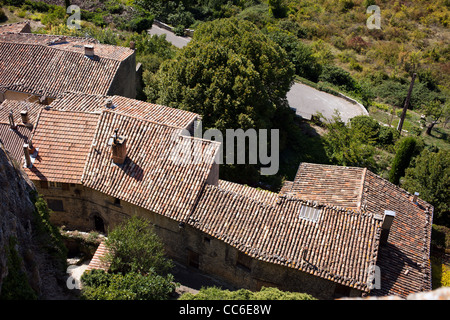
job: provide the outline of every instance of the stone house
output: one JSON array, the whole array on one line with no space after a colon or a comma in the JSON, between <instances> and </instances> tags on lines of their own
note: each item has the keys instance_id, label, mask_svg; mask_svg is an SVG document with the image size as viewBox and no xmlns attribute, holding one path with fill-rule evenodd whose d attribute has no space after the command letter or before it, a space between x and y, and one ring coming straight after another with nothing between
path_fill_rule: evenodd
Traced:
<instances>
[{"instance_id":1,"label":"stone house","mask_svg":"<svg viewBox=\"0 0 450 320\"><path fill-rule=\"evenodd\" d=\"M7 100L17 100L49 104L60 94L66 91L78 91L92 94L119 95L132 98L136 97L136 62L134 49L102 44L94 39L52 35L36 34L24 32L11 32L18 28L6 27L0 27L0 102Z\"/></svg>"},{"instance_id":2,"label":"stone house","mask_svg":"<svg viewBox=\"0 0 450 320\"><path fill-rule=\"evenodd\" d=\"M95 230L106 233L128 217L135 215L149 219L164 243L169 257L222 279L235 286L257 290L263 286L275 286L285 290L307 292L323 300L338 297L394 294L405 296L412 292L425 291L431 288L431 272L428 260L433 207L365 169L301 163L295 181L286 182L279 194L240 185L219 179L219 167L215 160L220 146L217 142L192 137L188 133L199 116L192 113L122 97L67 92L60 95L48 106L42 108L32 122L31 146L10 144L26 167L27 173L54 212L51 218L55 224L83 231ZM8 124L7 113L0 113L0 123ZM9 100L8 108L15 106Z\"/></svg>"}]
</instances>

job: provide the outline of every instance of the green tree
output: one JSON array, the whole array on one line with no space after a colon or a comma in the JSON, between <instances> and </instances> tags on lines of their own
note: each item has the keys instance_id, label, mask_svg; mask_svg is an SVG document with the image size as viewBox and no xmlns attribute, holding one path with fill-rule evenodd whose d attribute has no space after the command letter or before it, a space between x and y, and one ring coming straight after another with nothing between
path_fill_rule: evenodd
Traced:
<instances>
[{"instance_id":1,"label":"green tree","mask_svg":"<svg viewBox=\"0 0 450 320\"><path fill-rule=\"evenodd\" d=\"M195 112L202 115L205 129L214 127L219 129L238 128L246 129L251 128L270 128L272 119L276 110L287 107L286 95L293 81L294 69L287 57L285 51L269 39L250 22L234 19L222 19L202 24L196 31L193 39L189 45L179 52L175 59L163 63L156 77L158 84L153 83L153 89L147 90L154 93L148 100L158 99L158 103Z\"/></svg>"},{"instance_id":2,"label":"green tree","mask_svg":"<svg viewBox=\"0 0 450 320\"><path fill-rule=\"evenodd\" d=\"M135 272L145 274L153 272L160 275L165 275L173 266L172 262L166 258L163 244L159 238L154 232L149 221L137 217L133 217L117 227L108 234L108 239L104 242L109 249L109 253L105 257L107 261L111 263L110 268L111 272L125 274L129 272Z\"/></svg>"},{"instance_id":3,"label":"green tree","mask_svg":"<svg viewBox=\"0 0 450 320\"><path fill-rule=\"evenodd\" d=\"M441 150L437 153L431 152L425 149L415 160L413 165L406 170L406 174L403 182L402 187L412 193L419 192L421 198L434 206L434 223L442 224L450 227L449 215L450 209L450 150Z\"/></svg>"},{"instance_id":4,"label":"green tree","mask_svg":"<svg viewBox=\"0 0 450 320\"><path fill-rule=\"evenodd\" d=\"M325 151L331 163L336 165L347 166L367 167L376 172L377 170L377 166L373 157L375 154L375 148L367 141L363 141L364 133L360 132L358 126L352 126L344 123L339 114L335 114L331 122L326 124L328 132L323 136Z\"/></svg>"},{"instance_id":5,"label":"green tree","mask_svg":"<svg viewBox=\"0 0 450 320\"><path fill-rule=\"evenodd\" d=\"M395 157L394 157L391 169L389 173L389 180L390 182L398 185L400 181L400 178L404 176L405 171L408 167L413 156L415 152L416 148L417 140L413 137L406 137L400 141L397 149Z\"/></svg>"}]
</instances>

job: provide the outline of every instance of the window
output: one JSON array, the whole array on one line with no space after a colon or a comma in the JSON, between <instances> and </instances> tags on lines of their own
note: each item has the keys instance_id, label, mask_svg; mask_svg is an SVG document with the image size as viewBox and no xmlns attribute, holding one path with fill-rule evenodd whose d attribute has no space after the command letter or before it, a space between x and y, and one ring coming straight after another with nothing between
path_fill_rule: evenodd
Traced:
<instances>
[{"instance_id":1,"label":"window","mask_svg":"<svg viewBox=\"0 0 450 320\"><path fill-rule=\"evenodd\" d=\"M236 266L243 270L247 272L250 272L251 270L251 266L252 258L245 254L241 252L238 252L237 257Z\"/></svg>"},{"instance_id":2,"label":"window","mask_svg":"<svg viewBox=\"0 0 450 320\"><path fill-rule=\"evenodd\" d=\"M48 184L50 188L61 189L62 187L62 183L58 182L48 182Z\"/></svg>"},{"instance_id":3,"label":"window","mask_svg":"<svg viewBox=\"0 0 450 320\"><path fill-rule=\"evenodd\" d=\"M117 198L114 198L114 205L119 206L121 205L121 200Z\"/></svg>"},{"instance_id":4,"label":"window","mask_svg":"<svg viewBox=\"0 0 450 320\"><path fill-rule=\"evenodd\" d=\"M205 236L203 239L203 242L207 244L210 244L210 240L212 240L210 238Z\"/></svg>"},{"instance_id":5,"label":"window","mask_svg":"<svg viewBox=\"0 0 450 320\"><path fill-rule=\"evenodd\" d=\"M302 219L314 222L317 222L320 217L320 215L321 209L319 209L305 205L303 205L300 211L299 217Z\"/></svg>"},{"instance_id":6,"label":"window","mask_svg":"<svg viewBox=\"0 0 450 320\"><path fill-rule=\"evenodd\" d=\"M62 200L51 199L47 199L48 207L53 211L60 211L60 212L64 211L63 202Z\"/></svg>"},{"instance_id":7,"label":"window","mask_svg":"<svg viewBox=\"0 0 450 320\"><path fill-rule=\"evenodd\" d=\"M42 181L41 179L40 183L40 187L43 189L48 189L48 182L46 181Z\"/></svg>"}]
</instances>

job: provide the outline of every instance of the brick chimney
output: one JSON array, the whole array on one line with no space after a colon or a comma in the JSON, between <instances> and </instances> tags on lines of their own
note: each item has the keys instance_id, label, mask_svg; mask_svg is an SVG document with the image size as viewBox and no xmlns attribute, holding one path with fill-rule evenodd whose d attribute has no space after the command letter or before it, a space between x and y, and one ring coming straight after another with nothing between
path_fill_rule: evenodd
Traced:
<instances>
[{"instance_id":1,"label":"brick chimney","mask_svg":"<svg viewBox=\"0 0 450 320\"><path fill-rule=\"evenodd\" d=\"M384 213L384 217L383 220L381 233L380 238L380 244L383 245L387 244L387 242L392 224L396 214L395 213L394 211L390 211L386 210Z\"/></svg>"},{"instance_id":2,"label":"brick chimney","mask_svg":"<svg viewBox=\"0 0 450 320\"><path fill-rule=\"evenodd\" d=\"M23 110L19 113L21 114L22 122L25 126L29 127L33 126L32 125L29 120L28 110L27 112L27 110Z\"/></svg>"},{"instance_id":3,"label":"brick chimney","mask_svg":"<svg viewBox=\"0 0 450 320\"><path fill-rule=\"evenodd\" d=\"M135 50L135 42L134 41L130 41L130 49Z\"/></svg>"},{"instance_id":4,"label":"brick chimney","mask_svg":"<svg viewBox=\"0 0 450 320\"><path fill-rule=\"evenodd\" d=\"M85 50L85 56L90 57L94 57L95 53L94 55L94 46L92 45L86 45L84 46Z\"/></svg>"},{"instance_id":5,"label":"brick chimney","mask_svg":"<svg viewBox=\"0 0 450 320\"><path fill-rule=\"evenodd\" d=\"M114 134L112 138L112 145L111 143L113 161L114 163L119 165L124 163L125 160L127 155L127 148L126 144L127 138L123 136L119 136L118 133L118 129L116 129Z\"/></svg>"}]
</instances>

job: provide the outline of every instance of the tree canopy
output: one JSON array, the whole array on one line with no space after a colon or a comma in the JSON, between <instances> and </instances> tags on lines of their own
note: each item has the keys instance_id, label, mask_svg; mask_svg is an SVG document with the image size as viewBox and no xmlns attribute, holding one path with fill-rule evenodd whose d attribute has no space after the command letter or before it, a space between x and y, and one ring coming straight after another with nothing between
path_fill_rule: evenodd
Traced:
<instances>
[{"instance_id":1,"label":"tree canopy","mask_svg":"<svg viewBox=\"0 0 450 320\"><path fill-rule=\"evenodd\" d=\"M287 58L286 52L261 32L251 22L235 19L220 19L202 24L196 31L193 39L188 46L182 49L174 59L166 61L161 67L155 78L157 83L152 83L151 91L147 90L149 100L156 100L162 104L195 112L202 115L205 128L215 127L219 129L232 128L271 128L271 121L277 109L287 107L286 95L292 84L294 73L294 68Z\"/></svg>"}]
</instances>

